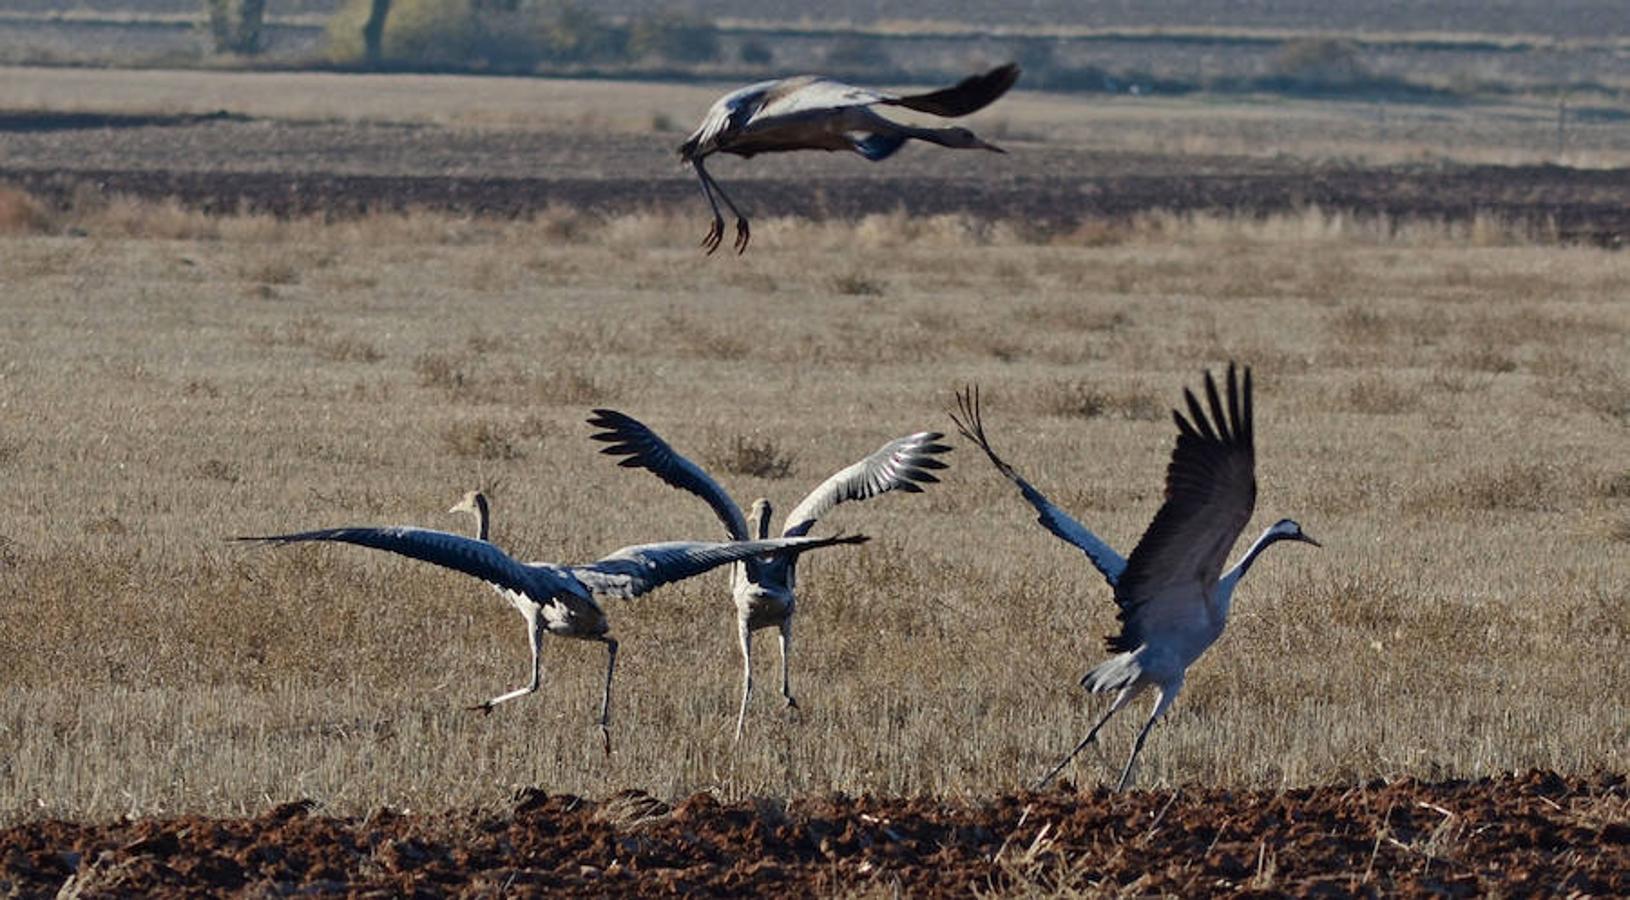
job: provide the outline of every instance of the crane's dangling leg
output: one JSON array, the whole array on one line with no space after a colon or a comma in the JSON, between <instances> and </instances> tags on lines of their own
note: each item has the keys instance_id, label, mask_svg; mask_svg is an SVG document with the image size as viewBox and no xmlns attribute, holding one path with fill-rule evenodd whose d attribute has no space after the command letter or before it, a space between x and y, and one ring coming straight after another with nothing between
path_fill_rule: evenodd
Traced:
<instances>
[{"instance_id":1,"label":"crane's dangling leg","mask_svg":"<svg viewBox=\"0 0 1630 900\"><path fill-rule=\"evenodd\" d=\"M1141 689L1140 685L1134 684L1121 690L1109 708L1086 735L1066 757L1039 779L1034 788L1036 790L1041 790L1086 747L1095 740L1100 729L1119 711L1132 700Z\"/></svg>"},{"instance_id":2,"label":"crane's dangling leg","mask_svg":"<svg viewBox=\"0 0 1630 900\"><path fill-rule=\"evenodd\" d=\"M497 696L466 709L489 714L496 705L537 691L541 685L540 658L542 635L538 613L539 609L534 605L528 604L520 607L527 629L531 652L531 677L528 685Z\"/></svg>"},{"instance_id":3,"label":"crane's dangling leg","mask_svg":"<svg viewBox=\"0 0 1630 900\"><path fill-rule=\"evenodd\" d=\"M799 709L798 704L790 689L789 664L789 656L792 637L791 615L789 615L780 625L779 641L781 657L782 692L787 707L794 710Z\"/></svg>"},{"instance_id":4,"label":"crane's dangling leg","mask_svg":"<svg viewBox=\"0 0 1630 900\"><path fill-rule=\"evenodd\" d=\"M739 741L742 736L752 685L751 644L751 632L746 615L738 618L739 641L743 662L743 683L735 740Z\"/></svg>"},{"instance_id":5,"label":"crane's dangling leg","mask_svg":"<svg viewBox=\"0 0 1630 900\"><path fill-rule=\"evenodd\" d=\"M722 241L724 229L724 220L710 183L710 179L704 168L700 159L695 159L693 163L705 199L708 203L713 217L711 226L701 245L709 255L715 252Z\"/></svg>"},{"instance_id":6,"label":"crane's dangling leg","mask_svg":"<svg viewBox=\"0 0 1630 900\"><path fill-rule=\"evenodd\" d=\"M750 240L750 227L747 219L716 180L703 168L700 158L694 164L714 213L714 222L704 246L711 242L708 253L712 253L722 241L723 231L723 219L715 201L715 197L725 205L736 218L736 234L733 246L738 255L744 252Z\"/></svg>"},{"instance_id":7,"label":"crane's dangling leg","mask_svg":"<svg viewBox=\"0 0 1630 900\"><path fill-rule=\"evenodd\" d=\"M1128 761L1117 784L1116 790L1120 791L1125 789L1130 780L1134 765L1148 735L1161 715L1175 698L1182 685L1182 680L1159 687L1160 695L1148 720L1137 736Z\"/></svg>"},{"instance_id":8,"label":"crane's dangling leg","mask_svg":"<svg viewBox=\"0 0 1630 900\"><path fill-rule=\"evenodd\" d=\"M599 723L605 755L609 756L611 751L609 725L613 678L618 650L618 643L615 639L608 636L602 636L598 639L605 644L607 648L608 658L601 713Z\"/></svg>"}]
</instances>

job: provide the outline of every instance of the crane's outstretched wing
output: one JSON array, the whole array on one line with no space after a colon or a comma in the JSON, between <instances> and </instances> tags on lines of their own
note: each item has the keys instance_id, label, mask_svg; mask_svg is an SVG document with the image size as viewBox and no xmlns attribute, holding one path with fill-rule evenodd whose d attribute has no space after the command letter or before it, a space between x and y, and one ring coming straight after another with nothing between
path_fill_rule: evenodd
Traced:
<instances>
[{"instance_id":1,"label":"crane's outstretched wing","mask_svg":"<svg viewBox=\"0 0 1630 900\"><path fill-rule=\"evenodd\" d=\"M518 562L491 543L446 532L407 526L387 527L342 527L268 536L238 537L233 540L284 544L313 541L340 542L388 551L468 574L504 589L526 594L540 601L548 598L536 596L540 589L547 590L551 596L566 594L589 598L583 586L547 565L528 565Z\"/></svg>"},{"instance_id":2,"label":"crane's outstretched wing","mask_svg":"<svg viewBox=\"0 0 1630 900\"><path fill-rule=\"evenodd\" d=\"M806 113L829 111L896 101L896 95L873 89L851 85L821 76L804 76L781 80L762 95L760 103L743 124L763 123L768 120L799 116Z\"/></svg>"},{"instance_id":3,"label":"crane's outstretched wing","mask_svg":"<svg viewBox=\"0 0 1630 900\"><path fill-rule=\"evenodd\" d=\"M794 79L782 79L759 82L727 93L712 104L698 127L681 145L679 149L682 158L688 159L706 148L722 134L738 130L756 114L772 91Z\"/></svg>"},{"instance_id":4,"label":"crane's outstretched wing","mask_svg":"<svg viewBox=\"0 0 1630 900\"><path fill-rule=\"evenodd\" d=\"M939 442L945 436L935 432L922 432L892 440L864 458L832 475L807 495L787 517L783 531L785 537L805 536L822 515L838 504L852 500L864 500L892 490L915 493L923 491L919 483L937 483L938 479L931 470L945 469L947 464L935 458L953 448Z\"/></svg>"},{"instance_id":5,"label":"crane's outstretched wing","mask_svg":"<svg viewBox=\"0 0 1630 900\"><path fill-rule=\"evenodd\" d=\"M707 502L724 525L730 538L737 541L746 540L749 536L743 513L722 487L697 465L678 453L652 430L637 420L618 411L603 408L593 410L594 415L587 420L589 424L606 430L591 435L591 439L609 444L600 451L605 454L624 457L618 465L648 469L671 486L692 493Z\"/></svg>"},{"instance_id":6,"label":"crane's outstretched wing","mask_svg":"<svg viewBox=\"0 0 1630 900\"><path fill-rule=\"evenodd\" d=\"M995 453L983 429L978 389L971 387L957 394L959 413L951 414L961 434L980 447L1002 475L1014 483L1038 514L1037 521L1054 535L1082 550L1111 586L1116 586L1128 564L1115 550L1071 516L1052 503Z\"/></svg>"},{"instance_id":7,"label":"crane's outstretched wing","mask_svg":"<svg viewBox=\"0 0 1630 900\"><path fill-rule=\"evenodd\" d=\"M827 546L863 543L870 539L862 534L827 538L783 538L764 540L729 542L672 542L625 547L594 563L567 567L569 572L596 595L625 599L637 597L662 585L694 576L725 564L760 555L797 554Z\"/></svg>"},{"instance_id":8,"label":"crane's outstretched wing","mask_svg":"<svg viewBox=\"0 0 1630 900\"><path fill-rule=\"evenodd\" d=\"M1106 641L1112 651L1131 651L1144 643L1146 634L1168 624L1177 627L1209 615L1204 599L1219 577L1230 549L1252 514L1256 497L1251 372L1245 368L1242 381L1233 363L1227 370L1226 409L1211 373L1205 375L1206 411L1192 391L1184 390L1189 417L1172 411L1179 433L1167 472L1165 501L1131 555L1115 589L1123 630Z\"/></svg>"},{"instance_id":9,"label":"crane's outstretched wing","mask_svg":"<svg viewBox=\"0 0 1630 900\"><path fill-rule=\"evenodd\" d=\"M952 86L928 93L904 96L880 90L855 86L824 77L813 76L785 79L756 94L757 106L741 124L798 116L806 113L872 105L894 105L944 117L959 117L978 111L1002 96L1017 80L1020 70L1016 64L1010 63L964 79Z\"/></svg>"},{"instance_id":10,"label":"crane's outstretched wing","mask_svg":"<svg viewBox=\"0 0 1630 900\"><path fill-rule=\"evenodd\" d=\"M959 117L978 111L998 99L1012 87L1020 75L1020 67L1014 63L1008 63L983 73L971 76L950 87L928 93L901 97L882 98L878 102L887 105L896 105L943 117Z\"/></svg>"}]
</instances>

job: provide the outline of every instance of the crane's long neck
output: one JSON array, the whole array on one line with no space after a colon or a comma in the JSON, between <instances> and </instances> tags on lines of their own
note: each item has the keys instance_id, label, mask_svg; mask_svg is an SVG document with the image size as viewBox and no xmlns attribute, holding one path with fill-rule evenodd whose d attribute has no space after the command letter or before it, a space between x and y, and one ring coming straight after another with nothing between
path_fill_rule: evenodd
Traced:
<instances>
[{"instance_id":1,"label":"crane's long neck","mask_svg":"<svg viewBox=\"0 0 1630 900\"><path fill-rule=\"evenodd\" d=\"M1231 598L1233 591L1257 558L1269 546L1288 537L1269 528L1255 540L1241 559L1219 579L1216 595L1216 601L1225 618L1231 606Z\"/></svg>"},{"instance_id":2,"label":"crane's long neck","mask_svg":"<svg viewBox=\"0 0 1630 900\"><path fill-rule=\"evenodd\" d=\"M484 494L478 493L475 497L475 511L478 522L478 539L484 542L489 540L490 516L489 504Z\"/></svg>"}]
</instances>

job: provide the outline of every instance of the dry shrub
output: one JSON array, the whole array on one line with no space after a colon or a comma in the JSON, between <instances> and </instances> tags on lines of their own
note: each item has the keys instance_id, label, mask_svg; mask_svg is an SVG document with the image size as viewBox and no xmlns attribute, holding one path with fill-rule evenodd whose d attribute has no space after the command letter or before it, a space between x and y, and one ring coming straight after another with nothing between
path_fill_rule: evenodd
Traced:
<instances>
[{"instance_id":1,"label":"dry shrub","mask_svg":"<svg viewBox=\"0 0 1630 900\"><path fill-rule=\"evenodd\" d=\"M88 208L75 208L69 215L73 223L95 236L179 240L218 240L221 236L223 218L187 208L173 198L160 201L144 200L121 195L103 198Z\"/></svg>"},{"instance_id":2,"label":"dry shrub","mask_svg":"<svg viewBox=\"0 0 1630 900\"><path fill-rule=\"evenodd\" d=\"M1031 394L1034 409L1045 414L1065 417L1092 418L1114 416L1136 421L1158 421L1165 417L1165 408L1157 396L1147 392L1113 392L1079 380L1053 381L1040 386Z\"/></svg>"},{"instance_id":3,"label":"dry shrub","mask_svg":"<svg viewBox=\"0 0 1630 900\"><path fill-rule=\"evenodd\" d=\"M0 235L42 234L50 230L51 220L43 204L27 192L0 184Z\"/></svg>"},{"instance_id":4,"label":"dry shrub","mask_svg":"<svg viewBox=\"0 0 1630 900\"><path fill-rule=\"evenodd\" d=\"M1066 246L1091 247L1106 247L1117 246L1125 243L1132 237L1131 228L1126 221L1091 218L1081 220L1075 227L1052 238L1050 243Z\"/></svg>"},{"instance_id":5,"label":"dry shrub","mask_svg":"<svg viewBox=\"0 0 1630 900\"><path fill-rule=\"evenodd\" d=\"M756 439L738 435L722 448L715 448L708 455L709 464L731 473L770 480L784 479L794 474L794 456L779 449L772 438Z\"/></svg>"},{"instance_id":6,"label":"dry shrub","mask_svg":"<svg viewBox=\"0 0 1630 900\"><path fill-rule=\"evenodd\" d=\"M1616 422L1630 422L1630 379L1610 367L1605 366L1580 370L1574 376L1552 378L1545 384L1544 393L1549 397L1566 402L1577 408Z\"/></svg>"},{"instance_id":7,"label":"dry shrub","mask_svg":"<svg viewBox=\"0 0 1630 900\"><path fill-rule=\"evenodd\" d=\"M1616 519L1609 523L1606 530L1606 538L1613 542L1624 544L1630 544L1630 519Z\"/></svg>"},{"instance_id":8,"label":"dry shrub","mask_svg":"<svg viewBox=\"0 0 1630 900\"><path fill-rule=\"evenodd\" d=\"M250 266L244 273L245 280L267 285L290 285L300 282L301 271L296 262L287 255L264 260Z\"/></svg>"},{"instance_id":9,"label":"dry shrub","mask_svg":"<svg viewBox=\"0 0 1630 900\"><path fill-rule=\"evenodd\" d=\"M550 203L545 209L534 216L531 223L544 239L558 243L577 243L588 239L594 231L595 220L576 207L561 203Z\"/></svg>"},{"instance_id":10,"label":"dry shrub","mask_svg":"<svg viewBox=\"0 0 1630 900\"><path fill-rule=\"evenodd\" d=\"M232 462L212 458L199 465L198 470L200 476L208 480L222 481L228 483L237 483L240 478L238 466Z\"/></svg>"},{"instance_id":11,"label":"dry shrub","mask_svg":"<svg viewBox=\"0 0 1630 900\"><path fill-rule=\"evenodd\" d=\"M1597 481L1595 493L1602 498L1620 500L1630 499L1630 471L1602 475Z\"/></svg>"},{"instance_id":12,"label":"dry shrub","mask_svg":"<svg viewBox=\"0 0 1630 900\"><path fill-rule=\"evenodd\" d=\"M664 318L666 324L668 340L690 357L717 361L733 361L747 358L752 345L745 339L722 328L714 328L697 319L677 313L669 313Z\"/></svg>"},{"instance_id":13,"label":"dry shrub","mask_svg":"<svg viewBox=\"0 0 1630 900\"><path fill-rule=\"evenodd\" d=\"M553 370L535 379L537 400L550 404L576 406L606 402L612 395L612 391L600 381L576 368L564 368Z\"/></svg>"},{"instance_id":14,"label":"dry shrub","mask_svg":"<svg viewBox=\"0 0 1630 900\"><path fill-rule=\"evenodd\" d=\"M1347 306L1330 319L1329 328L1333 338L1342 343L1357 342L1376 344L1390 340L1396 331L1393 321L1374 309L1362 306Z\"/></svg>"},{"instance_id":15,"label":"dry shrub","mask_svg":"<svg viewBox=\"0 0 1630 900\"><path fill-rule=\"evenodd\" d=\"M1443 511L1476 512L1537 512L1558 510L1569 495L1568 486L1556 466L1541 464L1514 464L1495 469L1478 471L1446 483L1434 486L1424 491L1409 504L1418 512L1427 513Z\"/></svg>"},{"instance_id":16,"label":"dry shrub","mask_svg":"<svg viewBox=\"0 0 1630 900\"><path fill-rule=\"evenodd\" d=\"M456 394L464 390L470 380L470 374L466 369L461 358L441 353L424 353L414 359L412 369L419 378L420 386L445 390Z\"/></svg>"},{"instance_id":17,"label":"dry shrub","mask_svg":"<svg viewBox=\"0 0 1630 900\"><path fill-rule=\"evenodd\" d=\"M1107 309L1089 304L1074 296L1060 301L1031 303L1018 309L1015 315L1018 319L1032 325L1052 331L1060 330L1105 333L1120 332L1131 326L1132 318L1125 312L1119 309Z\"/></svg>"},{"instance_id":18,"label":"dry shrub","mask_svg":"<svg viewBox=\"0 0 1630 900\"><path fill-rule=\"evenodd\" d=\"M312 346L315 353L322 359L337 362L351 362L374 363L384 358L384 354L371 343L362 339L348 336L337 336L316 341Z\"/></svg>"},{"instance_id":19,"label":"dry shrub","mask_svg":"<svg viewBox=\"0 0 1630 900\"><path fill-rule=\"evenodd\" d=\"M522 458L524 453L504 427L485 419L453 423L447 427L443 434L444 445L457 456L490 461L512 460Z\"/></svg>"},{"instance_id":20,"label":"dry shrub","mask_svg":"<svg viewBox=\"0 0 1630 900\"><path fill-rule=\"evenodd\" d=\"M1451 362L1457 367L1473 371L1497 374L1507 374L1517 371L1518 365L1509 352L1494 346L1483 345L1462 348L1450 355Z\"/></svg>"},{"instance_id":21,"label":"dry shrub","mask_svg":"<svg viewBox=\"0 0 1630 900\"><path fill-rule=\"evenodd\" d=\"M1347 407L1356 412L1373 415L1392 415L1406 413L1417 409L1421 400L1418 392L1395 384L1380 376L1364 377L1347 388L1345 395Z\"/></svg>"},{"instance_id":22,"label":"dry shrub","mask_svg":"<svg viewBox=\"0 0 1630 900\"><path fill-rule=\"evenodd\" d=\"M880 296L884 294L885 288L883 282L860 271L855 271L836 276L833 280L833 290L842 295L849 296Z\"/></svg>"}]
</instances>

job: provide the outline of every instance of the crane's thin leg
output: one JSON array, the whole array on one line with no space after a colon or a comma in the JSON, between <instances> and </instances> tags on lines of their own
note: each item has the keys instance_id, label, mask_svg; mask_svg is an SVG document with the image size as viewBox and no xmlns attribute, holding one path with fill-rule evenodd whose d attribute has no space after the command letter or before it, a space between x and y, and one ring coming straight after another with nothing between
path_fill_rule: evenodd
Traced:
<instances>
[{"instance_id":1,"label":"crane's thin leg","mask_svg":"<svg viewBox=\"0 0 1630 900\"><path fill-rule=\"evenodd\" d=\"M613 677L618 650L618 643L615 639L608 636L602 636L598 639L603 642L607 648L608 658L606 676L599 725L603 742L604 753L609 756L611 751L609 727Z\"/></svg>"},{"instance_id":2,"label":"crane's thin leg","mask_svg":"<svg viewBox=\"0 0 1630 900\"><path fill-rule=\"evenodd\" d=\"M751 633L747 618L743 616L738 619L739 643L743 660L743 685L737 726L734 740L739 741L742 735L752 684L751 645Z\"/></svg>"},{"instance_id":3,"label":"crane's thin leg","mask_svg":"<svg viewBox=\"0 0 1630 900\"><path fill-rule=\"evenodd\" d=\"M496 705L537 691L541 685L540 656L542 634L536 606L527 606L520 609L526 624L530 645L532 661L530 681L527 685L492 698L481 703L467 708L472 711L491 712Z\"/></svg>"},{"instance_id":4,"label":"crane's thin leg","mask_svg":"<svg viewBox=\"0 0 1630 900\"><path fill-rule=\"evenodd\" d=\"M781 658L782 693L788 708L799 709L798 704L790 689L789 664L789 656L792 637L792 630L791 617L789 616L780 625L779 641Z\"/></svg>"},{"instance_id":5,"label":"crane's thin leg","mask_svg":"<svg viewBox=\"0 0 1630 900\"><path fill-rule=\"evenodd\" d=\"M1147 737L1159 718L1175 697L1182 684L1180 680L1176 684L1161 686L1160 695L1145 726L1139 732L1127 763L1117 784L1116 790L1120 791L1125 789L1130 780L1134 765Z\"/></svg>"},{"instance_id":6,"label":"crane's thin leg","mask_svg":"<svg viewBox=\"0 0 1630 900\"><path fill-rule=\"evenodd\" d=\"M1137 685L1121 689L1110 707L1086 735L1066 757L1039 779L1034 788L1038 791L1044 787L1084 749L1095 740L1100 729L1135 696Z\"/></svg>"},{"instance_id":7,"label":"crane's thin leg","mask_svg":"<svg viewBox=\"0 0 1630 900\"><path fill-rule=\"evenodd\" d=\"M717 201L715 198L709 175L705 170L700 159L695 159L692 164L697 173L702 192L711 209L713 217L711 227L701 244L709 255L715 252L722 241L724 229L724 220Z\"/></svg>"},{"instance_id":8,"label":"crane's thin leg","mask_svg":"<svg viewBox=\"0 0 1630 900\"><path fill-rule=\"evenodd\" d=\"M696 160L695 166L712 203L714 195L721 200L736 218L736 235L733 246L739 255L744 252L750 239L750 229L748 221L721 186L701 165L701 160ZM722 240L723 221L716 204L713 205L715 217L714 229L709 235L713 242L713 247L709 249L710 255Z\"/></svg>"}]
</instances>

